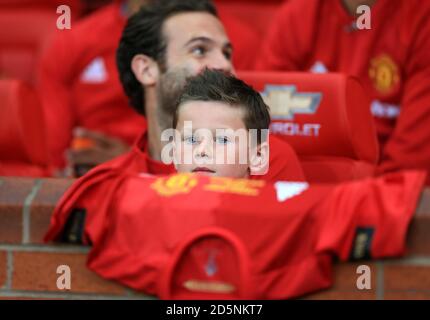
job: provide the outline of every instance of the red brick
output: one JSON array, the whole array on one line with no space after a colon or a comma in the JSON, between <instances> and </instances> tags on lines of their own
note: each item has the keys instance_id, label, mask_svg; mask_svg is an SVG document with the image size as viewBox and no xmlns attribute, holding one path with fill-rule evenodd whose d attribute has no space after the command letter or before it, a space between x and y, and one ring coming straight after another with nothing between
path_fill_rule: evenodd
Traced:
<instances>
[{"instance_id":1,"label":"red brick","mask_svg":"<svg viewBox=\"0 0 430 320\"><path fill-rule=\"evenodd\" d=\"M7 253L3 251L0 251L0 288L1 288L5 285L7 276Z\"/></svg>"},{"instance_id":2,"label":"red brick","mask_svg":"<svg viewBox=\"0 0 430 320\"><path fill-rule=\"evenodd\" d=\"M371 273L371 291L375 290L376 286L376 273L377 271L375 265L369 262L365 261L360 263L341 263L335 264L333 272L334 272L333 277L334 280L332 288L334 290L352 292L360 292L362 291L357 289L357 279L362 274L357 274L357 267L360 265L365 265L369 266Z\"/></svg>"},{"instance_id":3,"label":"red brick","mask_svg":"<svg viewBox=\"0 0 430 320\"><path fill-rule=\"evenodd\" d=\"M32 204L31 211L30 243L43 243L43 237L49 226L53 210L61 197L74 181L70 179L45 179Z\"/></svg>"},{"instance_id":4,"label":"red brick","mask_svg":"<svg viewBox=\"0 0 430 320\"><path fill-rule=\"evenodd\" d=\"M393 265L387 265L384 267L385 287L385 291L394 290L430 290L430 266Z\"/></svg>"},{"instance_id":5,"label":"red brick","mask_svg":"<svg viewBox=\"0 0 430 320\"><path fill-rule=\"evenodd\" d=\"M421 291L386 291L384 295L384 300L430 300L430 291L425 292Z\"/></svg>"},{"instance_id":6,"label":"red brick","mask_svg":"<svg viewBox=\"0 0 430 320\"><path fill-rule=\"evenodd\" d=\"M0 213L0 243L13 244L21 243L22 239L22 228L23 230L22 221L22 217L21 208L8 206L9 207L1 206Z\"/></svg>"},{"instance_id":7,"label":"red brick","mask_svg":"<svg viewBox=\"0 0 430 320\"><path fill-rule=\"evenodd\" d=\"M408 253L410 255L425 255L430 256L430 216L419 215L412 220L411 226L408 233L407 243Z\"/></svg>"},{"instance_id":8,"label":"red brick","mask_svg":"<svg viewBox=\"0 0 430 320\"><path fill-rule=\"evenodd\" d=\"M0 186L0 204L18 205L22 205L24 200L32 189L34 185L35 180L31 178L15 178L1 177L2 183Z\"/></svg>"},{"instance_id":9,"label":"red brick","mask_svg":"<svg viewBox=\"0 0 430 320\"><path fill-rule=\"evenodd\" d=\"M374 291L365 291L367 290L361 291L358 290L354 291L346 291L328 290L323 291L306 296L304 299L309 300L376 300L376 295Z\"/></svg>"},{"instance_id":10,"label":"red brick","mask_svg":"<svg viewBox=\"0 0 430 320\"><path fill-rule=\"evenodd\" d=\"M424 217L422 216L430 217L430 188L426 188L423 192L416 210L416 217Z\"/></svg>"},{"instance_id":11,"label":"red brick","mask_svg":"<svg viewBox=\"0 0 430 320\"><path fill-rule=\"evenodd\" d=\"M21 243L22 237L22 210L24 202L34 186L34 179L12 178L2 178L2 183L0 186L0 243Z\"/></svg>"},{"instance_id":12,"label":"red brick","mask_svg":"<svg viewBox=\"0 0 430 320\"><path fill-rule=\"evenodd\" d=\"M335 264L333 272L333 286L329 289L306 296L305 299L325 299L330 300L343 299L347 300L358 299L371 300L376 299L376 268L374 264L366 261L359 263L341 263ZM358 265L368 265L371 271L371 290L358 290L356 283L360 274L356 274Z\"/></svg>"},{"instance_id":13,"label":"red brick","mask_svg":"<svg viewBox=\"0 0 430 320\"><path fill-rule=\"evenodd\" d=\"M38 206L38 207L32 209L31 215L30 238L30 242L35 244L39 244L43 243L43 238L49 227L50 221L54 207L47 207L49 206L42 207Z\"/></svg>"},{"instance_id":14,"label":"red brick","mask_svg":"<svg viewBox=\"0 0 430 320\"><path fill-rule=\"evenodd\" d=\"M40 291L49 291L59 293L69 292L80 293L91 293L112 294L119 295L124 294L125 290L122 286L103 279L86 268L85 264L87 255L78 253L69 253L65 254L61 253L22 252L14 252L14 265L12 287L15 290ZM56 272L58 266L65 265L70 266L71 272L71 290L59 290L56 285L57 277L59 276Z\"/></svg>"}]
</instances>

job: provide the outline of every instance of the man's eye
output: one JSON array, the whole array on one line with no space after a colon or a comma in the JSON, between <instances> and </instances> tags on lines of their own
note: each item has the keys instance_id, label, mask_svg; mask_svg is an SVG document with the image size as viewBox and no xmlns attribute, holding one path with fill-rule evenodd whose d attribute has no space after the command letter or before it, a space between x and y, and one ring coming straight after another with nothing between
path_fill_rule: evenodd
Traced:
<instances>
[{"instance_id":1,"label":"man's eye","mask_svg":"<svg viewBox=\"0 0 430 320\"><path fill-rule=\"evenodd\" d=\"M228 50L225 50L223 53L226 59L230 61L232 58L232 51Z\"/></svg>"},{"instance_id":2,"label":"man's eye","mask_svg":"<svg viewBox=\"0 0 430 320\"><path fill-rule=\"evenodd\" d=\"M208 51L203 46L199 46L194 48L193 47L192 52L195 56L196 55L200 57L200 56L204 56L204 54Z\"/></svg>"},{"instance_id":3,"label":"man's eye","mask_svg":"<svg viewBox=\"0 0 430 320\"><path fill-rule=\"evenodd\" d=\"M229 143L229 141L228 137L224 136L219 136L221 137L216 137L216 142L220 144L225 144Z\"/></svg>"}]
</instances>

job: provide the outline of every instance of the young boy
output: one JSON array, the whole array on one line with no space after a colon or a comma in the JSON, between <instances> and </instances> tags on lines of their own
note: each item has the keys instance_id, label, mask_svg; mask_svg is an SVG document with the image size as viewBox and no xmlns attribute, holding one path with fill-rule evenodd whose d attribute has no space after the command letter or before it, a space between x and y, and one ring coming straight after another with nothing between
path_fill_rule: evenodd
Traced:
<instances>
[{"instance_id":1,"label":"young boy","mask_svg":"<svg viewBox=\"0 0 430 320\"><path fill-rule=\"evenodd\" d=\"M206 175L239 178L247 178L253 175L262 175L267 172L269 161L269 151L268 130L270 122L269 108L263 101L259 93L242 81L229 74L214 70L205 70L201 74L190 79L178 101L172 125L175 130L174 149L174 163L178 172L192 172Z\"/></svg>"}]
</instances>

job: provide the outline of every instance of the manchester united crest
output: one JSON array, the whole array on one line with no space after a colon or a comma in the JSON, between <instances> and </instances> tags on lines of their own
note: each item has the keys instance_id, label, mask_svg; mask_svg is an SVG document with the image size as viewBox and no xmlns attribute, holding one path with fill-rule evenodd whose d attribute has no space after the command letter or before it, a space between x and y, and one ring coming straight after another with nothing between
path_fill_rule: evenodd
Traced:
<instances>
[{"instance_id":1,"label":"manchester united crest","mask_svg":"<svg viewBox=\"0 0 430 320\"><path fill-rule=\"evenodd\" d=\"M369 72L369 76L376 90L382 94L390 94L398 86L400 79L399 73L399 69L397 65L389 55L383 54L371 60L370 65Z\"/></svg>"},{"instance_id":2,"label":"manchester united crest","mask_svg":"<svg viewBox=\"0 0 430 320\"><path fill-rule=\"evenodd\" d=\"M165 196L173 196L179 194L183 194L188 193L197 185L198 181L194 175L190 174L178 174L173 176L164 178L158 178L151 186L151 188L157 191L160 195Z\"/></svg>"}]
</instances>

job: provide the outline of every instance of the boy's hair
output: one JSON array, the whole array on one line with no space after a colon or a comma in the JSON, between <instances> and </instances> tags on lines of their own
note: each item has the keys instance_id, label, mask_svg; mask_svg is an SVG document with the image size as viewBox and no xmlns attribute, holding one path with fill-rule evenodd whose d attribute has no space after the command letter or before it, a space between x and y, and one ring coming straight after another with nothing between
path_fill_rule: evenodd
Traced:
<instances>
[{"instance_id":1,"label":"boy's hair","mask_svg":"<svg viewBox=\"0 0 430 320\"><path fill-rule=\"evenodd\" d=\"M176 128L179 115L179 109L182 104L192 101L211 101L224 103L234 107L241 107L244 111L244 123L247 129L257 129L258 144L261 144L261 137L265 135L262 132L263 129L269 129L270 119L269 107L264 102L260 94L244 82L233 75L222 71L205 69L202 73L193 77L188 81L177 102L173 120L173 128Z\"/></svg>"},{"instance_id":2,"label":"boy's hair","mask_svg":"<svg viewBox=\"0 0 430 320\"><path fill-rule=\"evenodd\" d=\"M170 17L177 14L188 12L205 12L217 16L217 12L213 3L209 0L154 0L149 4L144 6L136 13L129 18L122 34L116 55L116 59L120 80L131 105L140 114L145 115L144 100L144 90L134 75L131 66L131 62L134 56L140 54L146 55L154 59L159 65L162 70L166 69L165 62L165 56L167 44L162 31L164 22Z\"/></svg>"}]
</instances>

